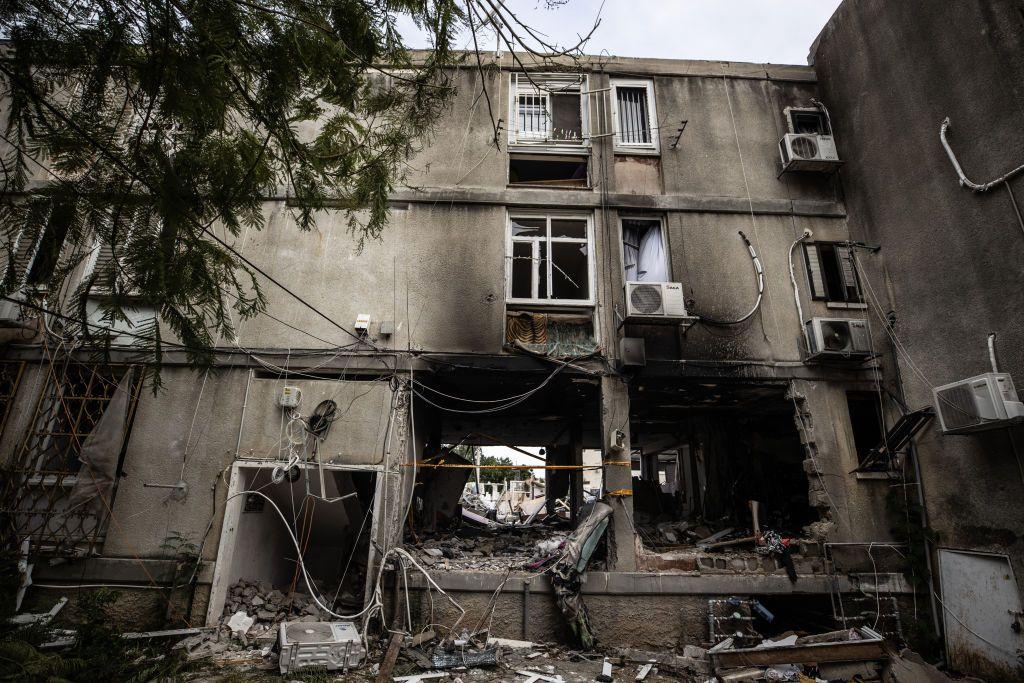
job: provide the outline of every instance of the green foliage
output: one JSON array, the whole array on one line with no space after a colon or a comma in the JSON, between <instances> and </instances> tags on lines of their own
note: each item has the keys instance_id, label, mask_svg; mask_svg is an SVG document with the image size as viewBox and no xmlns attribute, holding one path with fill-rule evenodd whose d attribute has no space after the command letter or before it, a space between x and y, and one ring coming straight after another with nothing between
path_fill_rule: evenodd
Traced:
<instances>
[{"instance_id":1,"label":"green foliage","mask_svg":"<svg viewBox=\"0 0 1024 683\"><path fill-rule=\"evenodd\" d=\"M107 589L81 593L76 606L81 616L72 627L77 635L77 643L68 649L50 651L40 649L40 645L54 639L48 626L16 627L7 620L14 613L14 596L19 584L17 566L18 556L15 551L0 551L0 681L58 682L63 681L83 681L92 682L166 680L185 671L188 665L179 653L166 650L171 643L161 642L152 646L123 640L109 610L119 595Z\"/></svg>"},{"instance_id":2,"label":"green foliage","mask_svg":"<svg viewBox=\"0 0 1024 683\"><path fill-rule=\"evenodd\" d=\"M529 472L513 469L492 468L496 466L510 466L515 464L510 458L487 455L481 455L479 464L493 467L480 470L480 482L485 483L503 483L510 480L529 478ZM452 452L461 456L471 463L475 463L476 447L468 445L458 445L453 448ZM471 476L471 480L475 482L475 471Z\"/></svg>"},{"instance_id":3,"label":"green foliage","mask_svg":"<svg viewBox=\"0 0 1024 683\"><path fill-rule=\"evenodd\" d=\"M10 148L2 160L0 217L7 258L27 262L26 243L49 243L45 267L6 268L0 294L8 295L28 284L56 291L82 263L101 254L93 273L73 293L78 319L85 319L85 298L102 294L101 307L107 321L126 320L125 309L135 305L154 306L160 317L139 348L157 361L167 328L188 347L192 363L209 365L216 336L233 337L235 321L259 314L267 303L258 275L220 242L234 243L245 230L264 227L263 198L285 193L300 229L313 229L318 211L339 206L358 242L379 237L388 220L387 197L407 171L407 161L441 116L454 91L447 68L459 61L451 43L466 18L458 0L144 0L99 2L0 0L0 34L10 37L9 59L0 63L0 93L10 114L0 132ZM405 47L394 23L397 15L408 15L431 36L433 49L415 57Z\"/></svg>"}]
</instances>

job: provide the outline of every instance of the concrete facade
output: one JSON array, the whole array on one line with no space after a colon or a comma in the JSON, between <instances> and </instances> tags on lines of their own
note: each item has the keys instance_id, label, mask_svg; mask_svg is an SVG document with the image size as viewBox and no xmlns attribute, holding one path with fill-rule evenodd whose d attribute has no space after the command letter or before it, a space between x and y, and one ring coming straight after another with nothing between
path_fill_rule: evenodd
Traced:
<instances>
[{"instance_id":1,"label":"concrete facade","mask_svg":"<svg viewBox=\"0 0 1024 683\"><path fill-rule=\"evenodd\" d=\"M986 336L993 331L999 368L1019 382L1024 375L1021 308L1024 303L1019 264L1024 256L1023 224L1014 204L1024 202L1024 179L1018 174L982 193L962 186L940 139L941 123L949 118L948 141L969 179L982 184L1024 164L1024 12L1019 2L999 1L933 4L925 12L911 3L847 0L825 26L811 52L823 101L829 106L844 167L841 171L852 239L881 247L877 254L859 252L864 278L873 288L875 341L899 361L886 366L886 381L912 409L933 403L931 388L991 371ZM970 635L964 652L948 641L963 614L957 595L945 593L938 578L939 554L946 550L964 550L1008 558L1016 592L1024 575L1024 515L1019 504L1024 478L1019 449L1024 433L1019 426L965 435L943 435L937 424L926 429L917 441L921 491L934 541L929 547L938 590L949 605L942 610L950 654L959 668L1015 677L1020 673L1004 671L1005 660L1019 660ZM1010 633L1015 615L983 617L998 634ZM886 334L881 318L890 315L892 339ZM985 629L969 619L969 628Z\"/></svg>"},{"instance_id":2,"label":"concrete facade","mask_svg":"<svg viewBox=\"0 0 1024 683\"><path fill-rule=\"evenodd\" d=\"M223 340L218 373L196 374L174 353L168 353L162 393L141 393L104 539L91 558L74 560L99 582L145 584L168 556L164 540L176 533L203 549L196 604L186 619L204 621L206 595L222 590L226 543L234 543L240 511L237 467L287 462L289 415L276 404L285 383L302 389L301 413L330 397L342 415L321 447L323 463L376 475L372 536L383 550L399 544L413 484L411 460L421 458L430 443L454 443L471 431L501 435L514 445L553 445L564 423L578 424L583 447L602 449L609 464L676 430L676 424L637 408L647 386L663 393L713 390L712 409L728 398L741 405L757 392L772 395L772 419L794 444L789 471L802 482L797 504L807 509L818 551L798 566L800 581L791 585L777 565L718 570L696 561L636 573L647 551L635 536L633 496L614 497L606 581L675 579L637 591L607 590L593 597L603 640L662 644L706 638L706 598L725 594L815 596L825 605L832 593L907 595L908 584L872 574L871 544L893 545L890 476L861 477L845 394L872 390L889 363L883 354L864 363L808 364L790 277L790 253L804 317L864 318L864 307L837 307L809 298L805 260L793 244L808 229L817 241L847 242L847 189L836 174L780 174L778 140L787 130L785 107L811 107L822 92L811 67L589 57L583 64L591 95L590 186L558 189L509 185L507 141L495 149L477 70L458 71L459 93L446 120L413 161L414 173L393 198L392 221L380 240L359 249L340 216L326 210L314 232L299 232L282 197L265 200L266 228L241 235L237 249L346 328L361 314L371 315L368 348L307 311L267 282L268 313L327 344L264 316L242 323L234 340ZM561 363L523 355L505 343L509 211L571 211L591 220L594 305L535 309L591 315L598 354L568 370L538 408L505 416L444 415L408 392L410 378L484 399L536 388ZM619 324L625 311L621 216L649 216L663 220L671 280L682 283L692 314L725 320L745 315L759 294L749 252L737 232L745 232L764 269L763 303L750 321L740 326ZM615 77L652 81L661 141L658 154L617 153L598 102ZM11 343L4 357L26 365L0 443L10 464L22 457L52 348ZM492 97L508 106L511 59L486 55L500 69L484 71ZM626 372L619 361L619 338L644 339L648 365ZM561 626L549 596L537 608L538 639L559 634ZM629 468L608 464L603 475L606 491L632 489ZM637 615L663 610L669 619L634 623L609 617L628 602ZM471 579L449 576L469 602L485 603L491 583L472 591ZM39 563L37 583L70 581L68 573ZM148 485L175 484L180 478L189 488L182 501ZM686 399L678 426L709 407ZM625 455L609 452L611 434L623 430ZM843 567L839 584L829 578L835 561ZM563 422L544 422L536 414L545 410ZM575 390L588 397L586 405L573 406ZM114 352L114 361L128 362L128 352ZM659 398L652 410L672 410ZM839 544L824 558L821 546Z\"/></svg>"}]
</instances>

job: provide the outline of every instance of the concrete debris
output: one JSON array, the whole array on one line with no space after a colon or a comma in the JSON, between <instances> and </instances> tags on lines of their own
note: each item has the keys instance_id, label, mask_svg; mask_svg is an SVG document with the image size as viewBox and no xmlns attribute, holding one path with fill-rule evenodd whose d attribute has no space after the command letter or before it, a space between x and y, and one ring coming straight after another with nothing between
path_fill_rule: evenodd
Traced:
<instances>
[{"instance_id":1,"label":"concrete debris","mask_svg":"<svg viewBox=\"0 0 1024 683\"><path fill-rule=\"evenodd\" d=\"M538 524L531 526L505 527L486 529L465 526L451 533L438 533L431 536L421 536L417 546L407 546L426 569L435 571L456 570L505 571L511 566L515 568L527 568L534 571L558 556L559 551L568 536L566 532Z\"/></svg>"},{"instance_id":2,"label":"concrete debris","mask_svg":"<svg viewBox=\"0 0 1024 683\"><path fill-rule=\"evenodd\" d=\"M630 648L621 648L616 651L624 662L639 664L655 664L662 671L667 671L682 677L704 678L711 672L706 658L682 656L669 652L657 652L641 650Z\"/></svg>"},{"instance_id":3,"label":"concrete debris","mask_svg":"<svg viewBox=\"0 0 1024 683\"><path fill-rule=\"evenodd\" d=\"M641 665L638 669L635 677L635 681L644 681L650 673L654 666L653 664L644 664L646 665Z\"/></svg>"},{"instance_id":4,"label":"concrete debris","mask_svg":"<svg viewBox=\"0 0 1024 683\"><path fill-rule=\"evenodd\" d=\"M255 618L251 617L244 611L239 611L231 616L226 623L234 636L241 636L246 634L255 622Z\"/></svg>"},{"instance_id":5,"label":"concrete debris","mask_svg":"<svg viewBox=\"0 0 1024 683\"><path fill-rule=\"evenodd\" d=\"M953 679L939 669L923 660L920 655L908 649L904 649L890 658L887 679L893 683L945 683Z\"/></svg>"},{"instance_id":6,"label":"concrete debris","mask_svg":"<svg viewBox=\"0 0 1024 683\"><path fill-rule=\"evenodd\" d=\"M229 587L221 622L230 625L230 620L240 612L254 619L253 624L241 633L247 639L245 643L259 639L274 641L277 636L277 625L284 621L330 621L332 617L324 611L306 594L297 592L287 594L274 588L265 582L242 579Z\"/></svg>"}]
</instances>

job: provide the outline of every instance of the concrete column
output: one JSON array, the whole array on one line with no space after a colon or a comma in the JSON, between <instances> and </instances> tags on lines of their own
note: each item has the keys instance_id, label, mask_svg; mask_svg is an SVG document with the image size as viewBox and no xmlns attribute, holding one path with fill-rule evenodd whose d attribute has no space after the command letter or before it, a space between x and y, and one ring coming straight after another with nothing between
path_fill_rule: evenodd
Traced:
<instances>
[{"instance_id":1,"label":"concrete column","mask_svg":"<svg viewBox=\"0 0 1024 683\"><path fill-rule=\"evenodd\" d=\"M617 377L601 377L601 417L603 444L602 451L603 462L630 461L629 399L627 383ZM633 526L633 500L631 496L610 496L613 513L610 530L610 570L615 571L636 571L636 555L635 534ZM606 491L632 490L630 465L607 465L604 470L604 487ZM611 451L615 431L620 431L624 434L622 451Z\"/></svg>"}]
</instances>

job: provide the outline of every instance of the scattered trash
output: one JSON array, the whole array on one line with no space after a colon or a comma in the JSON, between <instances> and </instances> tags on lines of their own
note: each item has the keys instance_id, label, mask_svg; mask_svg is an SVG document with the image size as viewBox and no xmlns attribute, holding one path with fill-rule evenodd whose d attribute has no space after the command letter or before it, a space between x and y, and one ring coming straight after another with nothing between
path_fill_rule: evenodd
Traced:
<instances>
[{"instance_id":1,"label":"scattered trash","mask_svg":"<svg viewBox=\"0 0 1024 683\"><path fill-rule=\"evenodd\" d=\"M654 664L648 663L650 664L641 665L638 669L637 673L635 677L635 681L644 681L653 669Z\"/></svg>"},{"instance_id":2,"label":"scattered trash","mask_svg":"<svg viewBox=\"0 0 1024 683\"><path fill-rule=\"evenodd\" d=\"M463 648L454 648L446 650L439 647L434 650L432 657L432 664L434 668L445 669L449 668L462 667L496 666L499 658L499 648L495 646L479 650Z\"/></svg>"},{"instance_id":3,"label":"scattered trash","mask_svg":"<svg viewBox=\"0 0 1024 683\"><path fill-rule=\"evenodd\" d=\"M609 659L606 656L603 661L601 673L597 676L595 680L601 683L613 683L612 670L612 665Z\"/></svg>"},{"instance_id":4,"label":"scattered trash","mask_svg":"<svg viewBox=\"0 0 1024 683\"><path fill-rule=\"evenodd\" d=\"M515 672L519 675L526 676L526 680L520 683L537 683L541 681L548 683L564 683L564 679L559 675L550 676L531 670L518 670Z\"/></svg>"}]
</instances>

